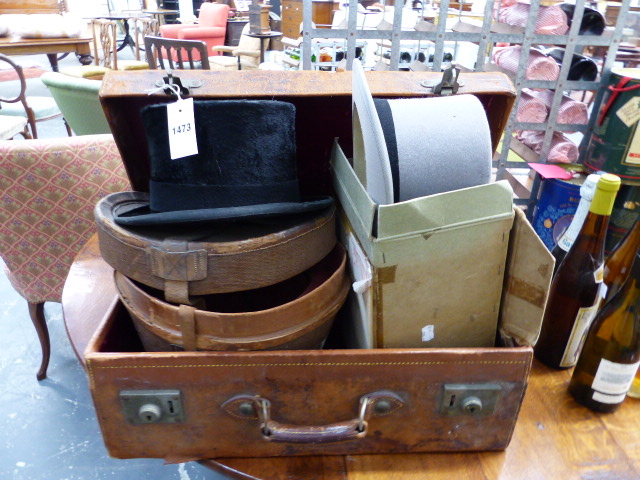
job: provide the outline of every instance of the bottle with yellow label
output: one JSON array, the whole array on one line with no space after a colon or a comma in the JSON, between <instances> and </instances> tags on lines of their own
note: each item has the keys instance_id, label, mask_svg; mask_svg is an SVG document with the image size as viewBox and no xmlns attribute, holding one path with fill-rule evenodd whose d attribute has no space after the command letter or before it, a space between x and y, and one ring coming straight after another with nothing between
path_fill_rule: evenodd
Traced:
<instances>
[{"instance_id":1,"label":"bottle with yellow label","mask_svg":"<svg viewBox=\"0 0 640 480\"><path fill-rule=\"evenodd\" d=\"M610 174L602 174L596 186L596 190L586 218L578 236L563 260L553 279L543 320L540 336L534 350L537 358L548 366L560 369L573 367L576 363L588 329L599 307L601 296L599 292L603 285L604 247L608 225L615 198L621 182L618 176Z\"/></svg>"}]
</instances>

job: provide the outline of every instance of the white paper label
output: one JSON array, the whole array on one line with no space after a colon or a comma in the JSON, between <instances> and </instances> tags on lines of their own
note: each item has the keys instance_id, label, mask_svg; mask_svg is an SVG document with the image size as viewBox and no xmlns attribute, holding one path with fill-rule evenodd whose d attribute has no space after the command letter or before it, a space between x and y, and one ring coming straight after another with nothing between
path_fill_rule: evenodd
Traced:
<instances>
[{"instance_id":1,"label":"white paper label","mask_svg":"<svg viewBox=\"0 0 640 480\"><path fill-rule=\"evenodd\" d=\"M560 362L559 366L564 368L573 367L577 362L578 357L583 345L587 332L598 309L599 301L597 300L595 306L579 309L566 347L562 358Z\"/></svg>"},{"instance_id":2,"label":"white paper label","mask_svg":"<svg viewBox=\"0 0 640 480\"><path fill-rule=\"evenodd\" d=\"M423 342L427 342L431 341L435 337L434 330L434 325L428 325L422 328L422 340Z\"/></svg>"},{"instance_id":3,"label":"white paper label","mask_svg":"<svg viewBox=\"0 0 640 480\"><path fill-rule=\"evenodd\" d=\"M636 126L631 142L627 146L625 153L625 157L622 163L627 164L636 165L640 164L640 129Z\"/></svg>"},{"instance_id":4,"label":"white paper label","mask_svg":"<svg viewBox=\"0 0 640 480\"><path fill-rule=\"evenodd\" d=\"M630 129L640 118L640 98L636 96L632 98L628 101L620 108L616 112L616 114L623 123Z\"/></svg>"},{"instance_id":5,"label":"white paper label","mask_svg":"<svg viewBox=\"0 0 640 480\"><path fill-rule=\"evenodd\" d=\"M176 102L167 104L168 129L169 139L170 155L172 160L194 155L198 153L195 126L193 97L186 99L180 99Z\"/></svg>"},{"instance_id":6,"label":"white paper label","mask_svg":"<svg viewBox=\"0 0 640 480\"><path fill-rule=\"evenodd\" d=\"M561 237L558 242L559 247L567 253L580 232L590 208L591 201L583 198L579 203L573 218L570 224Z\"/></svg>"},{"instance_id":7,"label":"white paper label","mask_svg":"<svg viewBox=\"0 0 640 480\"><path fill-rule=\"evenodd\" d=\"M594 390L593 399L602 403L612 404L616 404L623 401L632 383L639 366L640 362L632 364L619 364L602 358L594 378L592 388Z\"/></svg>"}]
</instances>

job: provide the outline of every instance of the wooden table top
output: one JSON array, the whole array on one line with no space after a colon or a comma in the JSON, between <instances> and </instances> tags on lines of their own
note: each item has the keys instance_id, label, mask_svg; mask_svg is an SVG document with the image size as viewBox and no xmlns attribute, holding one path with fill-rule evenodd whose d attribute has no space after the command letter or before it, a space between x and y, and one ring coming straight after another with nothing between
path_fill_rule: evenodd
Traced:
<instances>
[{"instance_id":1,"label":"wooden table top","mask_svg":"<svg viewBox=\"0 0 640 480\"><path fill-rule=\"evenodd\" d=\"M556 480L640 480L640 400L629 399L614 414L597 414L577 404L567 392L571 371L552 370L534 360L530 381L511 443L504 452L365 455L218 459L200 462L209 468L238 479L287 480L434 480ZM84 363L83 352L99 321L117 298L112 279L112 270L100 257L97 239L95 235L79 254L66 282L62 300L63 312L69 337L80 361Z\"/></svg>"},{"instance_id":2,"label":"wooden table top","mask_svg":"<svg viewBox=\"0 0 640 480\"><path fill-rule=\"evenodd\" d=\"M27 54L58 53L76 51L80 54L89 54L92 37L80 37L72 38L68 37L60 38L49 38L27 39L19 37L5 37L0 39L0 52L10 55Z\"/></svg>"}]
</instances>

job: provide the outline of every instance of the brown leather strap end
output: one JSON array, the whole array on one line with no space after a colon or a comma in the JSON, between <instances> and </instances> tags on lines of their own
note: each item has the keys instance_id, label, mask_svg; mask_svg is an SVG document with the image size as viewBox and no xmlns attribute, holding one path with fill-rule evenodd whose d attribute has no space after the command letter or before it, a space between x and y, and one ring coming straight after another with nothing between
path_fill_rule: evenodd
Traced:
<instances>
[{"instance_id":1,"label":"brown leather strap end","mask_svg":"<svg viewBox=\"0 0 640 480\"><path fill-rule=\"evenodd\" d=\"M181 324L183 344L184 349L188 351L193 351L197 350L196 322L195 315L195 308L187 305L180 305L178 311Z\"/></svg>"}]
</instances>

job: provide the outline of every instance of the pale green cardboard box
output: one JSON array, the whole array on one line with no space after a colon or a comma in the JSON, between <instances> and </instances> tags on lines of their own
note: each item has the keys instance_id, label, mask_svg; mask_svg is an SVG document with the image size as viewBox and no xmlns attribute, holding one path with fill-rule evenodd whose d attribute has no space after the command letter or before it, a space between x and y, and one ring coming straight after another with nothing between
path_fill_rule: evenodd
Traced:
<instances>
[{"instance_id":1,"label":"pale green cardboard box","mask_svg":"<svg viewBox=\"0 0 640 480\"><path fill-rule=\"evenodd\" d=\"M333 153L334 186L343 211L342 240L349 253L354 284L351 302L353 316L356 320L352 334L357 345L364 348L448 347L490 347L495 345L497 330L508 345L533 345L537 339L549 289L554 260L519 209L514 208L512 190L508 182L502 181L387 205L377 205L371 199L336 141Z\"/></svg>"}]
</instances>

